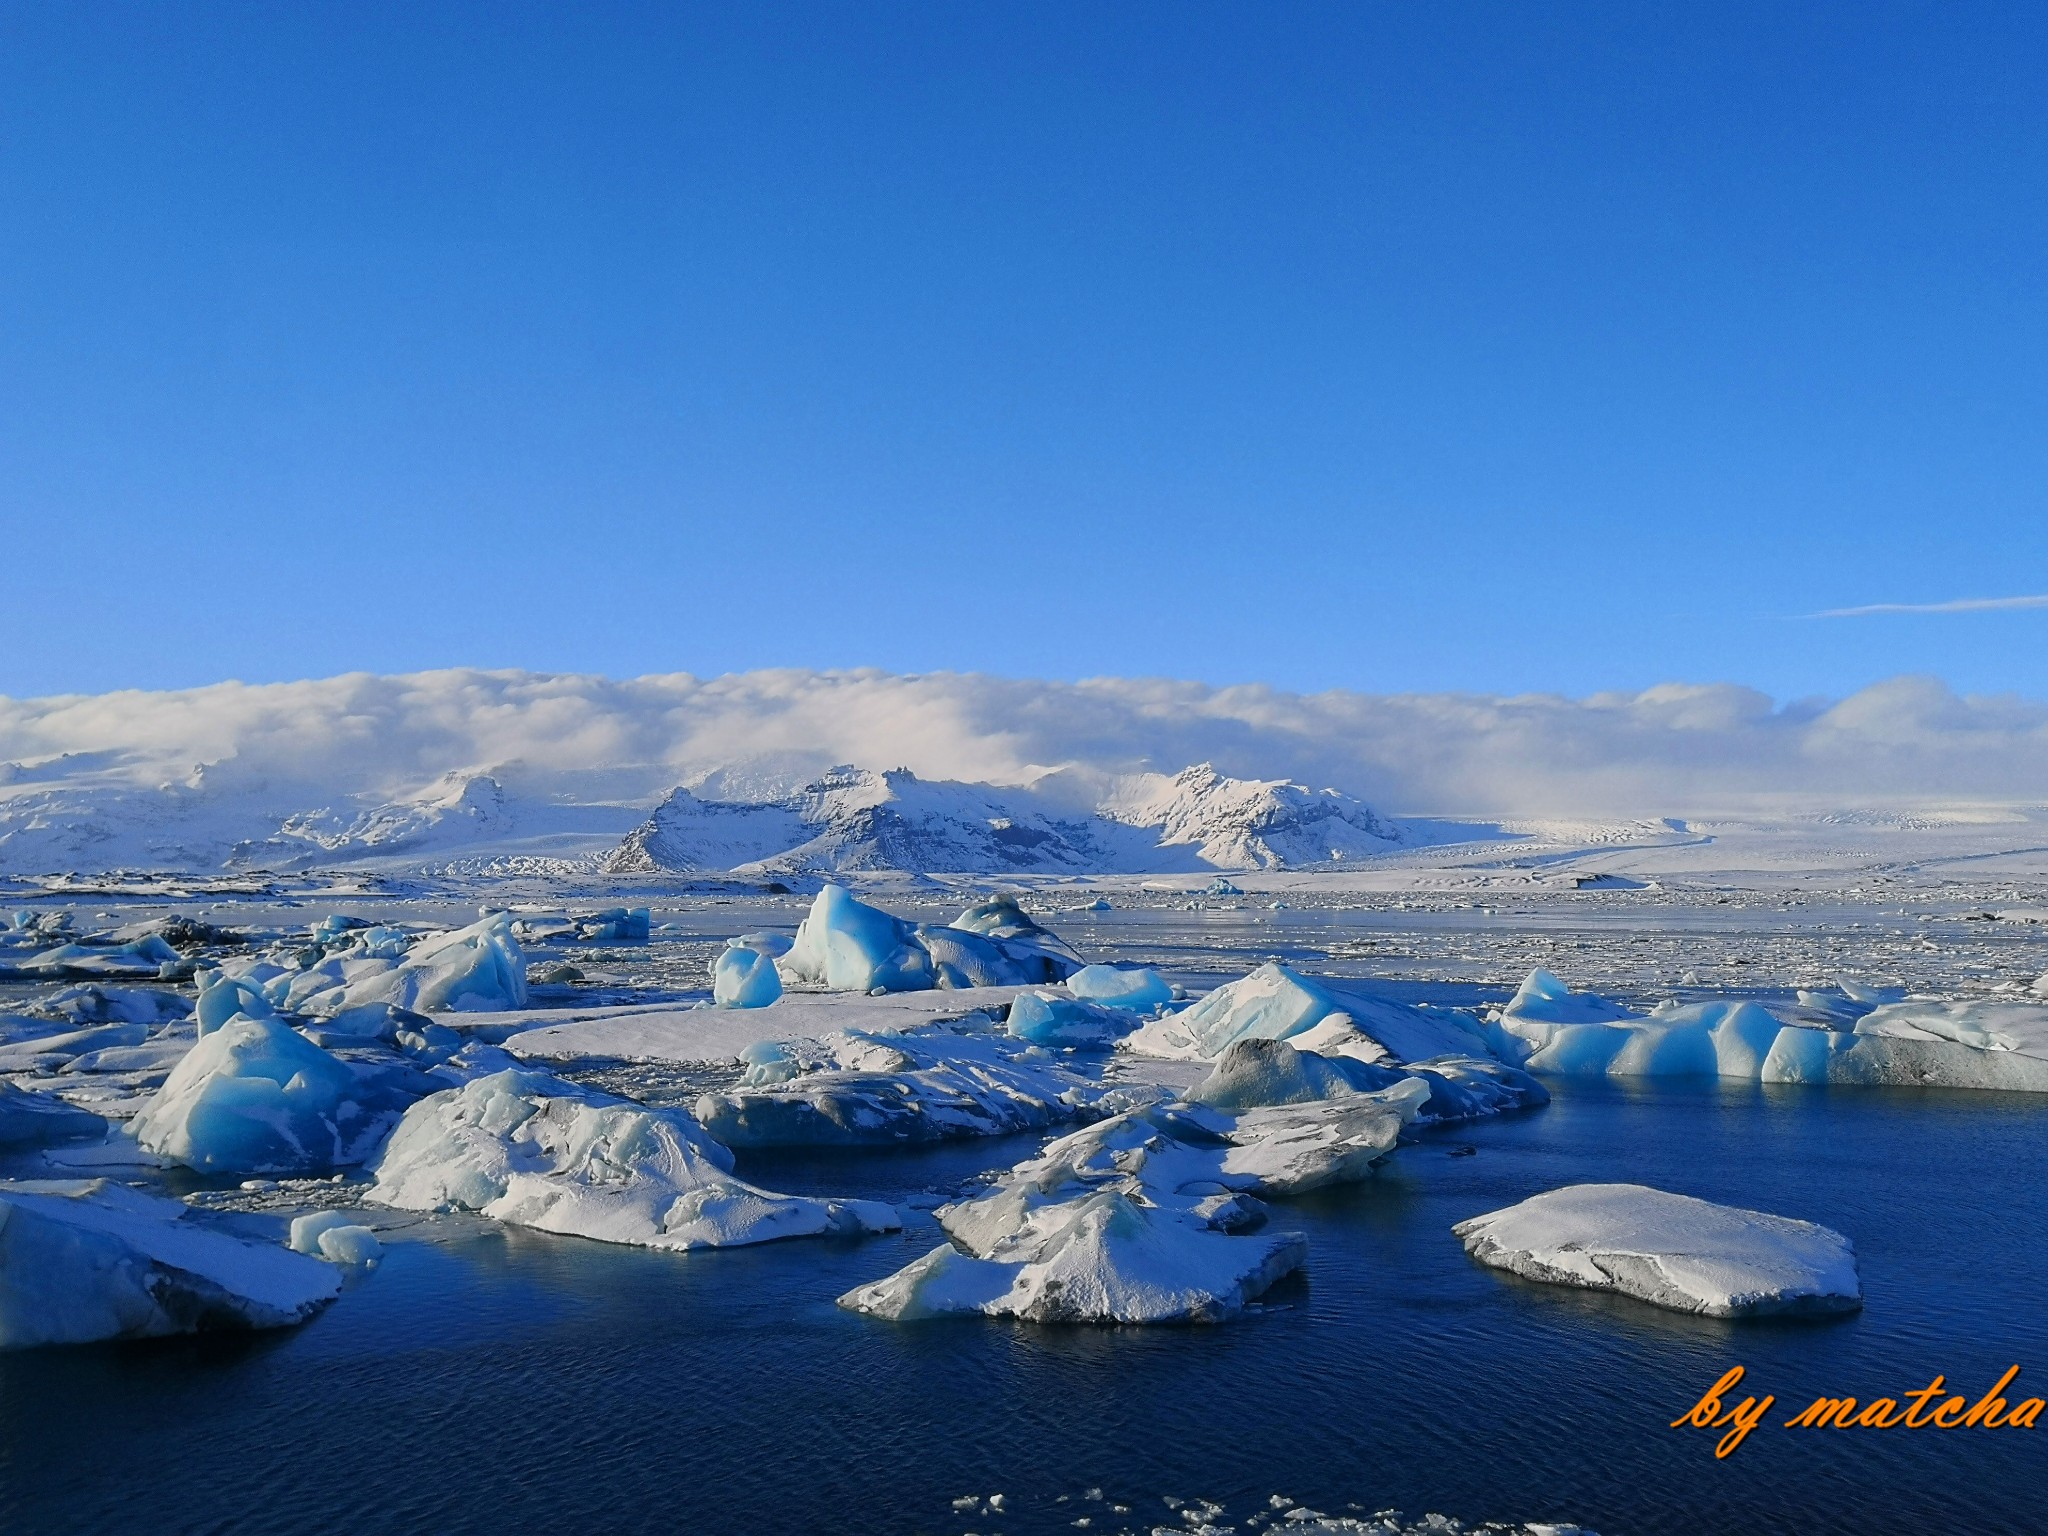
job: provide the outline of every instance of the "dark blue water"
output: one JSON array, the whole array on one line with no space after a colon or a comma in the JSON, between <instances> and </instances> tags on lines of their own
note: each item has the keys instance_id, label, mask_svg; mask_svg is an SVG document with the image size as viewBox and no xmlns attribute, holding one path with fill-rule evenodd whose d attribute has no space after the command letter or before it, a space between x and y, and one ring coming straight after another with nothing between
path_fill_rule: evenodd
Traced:
<instances>
[{"instance_id":1,"label":"dark blue water","mask_svg":"<svg viewBox=\"0 0 2048 1536\"><path fill-rule=\"evenodd\" d=\"M1055 1501L1098 1484L1152 1524L1164 1495L1213 1497L1242 1510L1276 1492L1332 1510L1354 1503L1483 1518L1579 1520L1613 1536L1708 1532L2037 1532L2048 1528L2048 1431L1760 1431L1725 1463L1712 1458L1711 1435L1666 1426L1732 1363L1788 1406L1822 1393L1900 1396L1942 1373L1972 1397L2011 1364L2048 1393L2048 1105L1997 1095L1702 1087L1568 1089L1546 1110L1401 1149L1376 1182L1281 1209L1311 1239L1311 1271L1263 1315L1217 1329L1048 1329L971 1320L896 1326L837 1311L831 1298L929 1246L930 1224L903 1238L672 1257L468 1224L430 1240L393 1242L383 1268L308 1327L275 1337L179 1340L0 1357L0 1530L11 1532L663 1531L717 1533L962 1531L954 1497L1003 1491L1009 1508L978 1531L1065 1532L1076 1506ZM1564 1182L1620 1178L1827 1222L1855 1237L1868 1300L1861 1315L1826 1323L1719 1323L1658 1312L1621 1298L1535 1286L1471 1265L1447 1230L1453 1222ZM908 1154L756 1160L746 1170L785 1189L904 1196L1028 1152L1031 1141Z\"/></svg>"}]
</instances>

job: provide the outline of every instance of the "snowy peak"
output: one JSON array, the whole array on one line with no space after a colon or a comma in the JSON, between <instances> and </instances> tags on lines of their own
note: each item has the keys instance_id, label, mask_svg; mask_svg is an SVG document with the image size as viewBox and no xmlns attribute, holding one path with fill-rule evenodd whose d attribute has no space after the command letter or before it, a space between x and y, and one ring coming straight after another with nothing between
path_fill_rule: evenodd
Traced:
<instances>
[{"instance_id":1,"label":"snowy peak","mask_svg":"<svg viewBox=\"0 0 2048 1536\"><path fill-rule=\"evenodd\" d=\"M896 871L963 873L1035 872L1093 874L1290 868L1356 859L1397 845L1399 834L1361 802L1334 791L1316 791L1285 781L1234 781L1204 763L1175 776L1153 775L1125 782L1101 806L1080 812L1024 788L923 780L905 768L879 772L842 765L780 800L754 803L706 800L680 787L605 862L613 872L734 870L749 873Z\"/></svg>"},{"instance_id":2,"label":"snowy peak","mask_svg":"<svg viewBox=\"0 0 2048 1536\"><path fill-rule=\"evenodd\" d=\"M1361 801L1333 789L1314 790L1295 782L1231 779L1204 762L1172 776L1148 775L1124 782L1103 804L1100 814L1127 825L1157 830L1160 847L1194 846L1205 864L1226 869L1275 869L1341 863L1385 852L1400 843L1400 832Z\"/></svg>"}]
</instances>

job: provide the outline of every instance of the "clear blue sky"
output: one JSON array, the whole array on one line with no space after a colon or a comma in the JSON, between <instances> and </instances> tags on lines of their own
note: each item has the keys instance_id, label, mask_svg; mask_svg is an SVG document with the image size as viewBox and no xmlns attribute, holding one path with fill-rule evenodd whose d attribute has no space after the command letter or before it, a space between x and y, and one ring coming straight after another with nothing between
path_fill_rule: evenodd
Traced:
<instances>
[{"instance_id":1,"label":"clear blue sky","mask_svg":"<svg viewBox=\"0 0 2048 1536\"><path fill-rule=\"evenodd\" d=\"M8 4L0 38L0 692L19 694L471 664L612 672L860 665L1065 677L1112 673L1387 690L1588 691L1682 678L1833 695L1898 671L1934 671L1961 688L2048 694L2048 609L1800 620L1815 609L2048 593L2048 17L2037 5L1064 4L590 5Z\"/></svg>"}]
</instances>

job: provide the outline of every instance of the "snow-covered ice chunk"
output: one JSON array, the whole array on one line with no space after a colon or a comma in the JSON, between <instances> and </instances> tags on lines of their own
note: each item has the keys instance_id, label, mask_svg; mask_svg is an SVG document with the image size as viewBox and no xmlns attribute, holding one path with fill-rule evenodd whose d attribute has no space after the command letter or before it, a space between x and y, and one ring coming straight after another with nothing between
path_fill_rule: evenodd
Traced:
<instances>
[{"instance_id":1,"label":"snow-covered ice chunk","mask_svg":"<svg viewBox=\"0 0 2048 1536\"><path fill-rule=\"evenodd\" d=\"M970 981L970 985L1053 983L1061 981L1084 966L1081 957L1065 941L1024 912L1015 895L1005 892L967 909L936 934L943 938L959 932L971 933L993 942L1007 969L1017 971L1016 976ZM929 942L932 930L921 930Z\"/></svg>"},{"instance_id":2,"label":"snow-covered ice chunk","mask_svg":"<svg viewBox=\"0 0 2048 1536\"><path fill-rule=\"evenodd\" d=\"M1217 988L1186 1009L1151 1020L1127 1038L1124 1048L1137 1054L1183 1060L1214 1059L1238 1039L1287 1039L1324 1055L1397 1062L1449 1054L1482 1056L1501 1053L1508 1041L1498 1026L1486 1026L1464 1011L1406 1004L1347 990L1341 997L1333 987L1302 976L1278 962L1268 962L1236 981Z\"/></svg>"},{"instance_id":3,"label":"snow-covered ice chunk","mask_svg":"<svg viewBox=\"0 0 2048 1536\"><path fill-rule=\"evenodd\" d=\"M126 944L108 945L65 944L37 954L20 963L19 970L32 975L99 977L157 977L168 966L176 967L182 959L178 951L160 937L153 935Z\"/></svg>"},{"instance_id":4,"label":"snow-covered ice chunk","mask_svg":"<svg viewBox=\"0 0 2048 1536\"><path fill-rule=\"evenodd\" d=\"M712 967L713 993L717 1006L724 1008L760 1008L776 1002L784 993L775 958L761 950L741 942L736 942L715 958Z\"/></svg>"},{"instance_id":5,"label":"snow-covered ice chunk","mask_svg":"<svg viewBox=\"0 0 2048 1536\"><path fill-rule=\"evenodd\" d=\"M748 1148L824 1145L902 1145L1040 1129L1071 1120L1096 1091L1086 1080L1045 1061L1043 1055L1008 1039L931 1033L880 1036L847 1030L819 1041L832 1065L763 1087L742 1087L700 1097L695 1116L710 1134L728 1146Z\"/></svg>"},{"instance_id":6,"label":"snow-covered ice chunk","mask_svg":"<svg viewBox=\"0 0 2048 1536\"><path fill-rule=\"evenodd\" d=\"M667 1249L734 1246L790 1237L894 1231L900 1223L891 1207L873 1201L808 1199L771 1193L732 1177L732 1155L680 1111L653 1109L532 1072L504 1070L420 1101L393 1133L378 1163L369 1201L408 1210L471 1210L493 1219L608 1242Z\"/></svg>"},{"instance_id":7,"label":"snow-covered ice chunk","mask_svg":"<svg viewBox=\"0 0 2048 1536\"><path fill-rule=\"evenodd\" d=\"M1301 1033L1341 1010L1328 990L1276 962L1267 962L1239 980L1220 986L1183 1011L1147 1024L1130 1038L1130 1049L1145 1054L1182 1058L1215 1058L1235 1040L1251 1038L1277 1039Z\"/></svg>"},{"instance_id":8,"label":"snow-covered ice chunk","mask_svg":"<svg viewBox=\"0 0 2048 1536\"><path fill-rule=\"evenodd\" d=\"M1852 1030L1858 1035L1927 1040L1945 1040L1987 1051L2015 1052L2048 1059L2048 1004L1982 998L1952 1001L1914 998L1879 1006L1857 1019Z\"/></svg>"},{"instance_id":9,"label":"snow-covered ice chunk","mask_svg":"<svg viewBox=\"0 0 2048 1536\"><path fill-rule=\"evenodd\" d=\"M362 928L345 931L342 946L304 969L286 969L256 958L225 962L218 970L225 979L255 982L273 1006L302 1015L329 1016L378 1002L417 1012L513 1010L527 1006L526 961L507 913L494 913L465 928L414 937L398 929Z\"/></svg>"},{"instance_id":10,"label":"snow-covered ice chunk","mask_svg":"<svg viewBox=\"0 0 2048 1536\"><path fill-rule=\"evenodd\" d=\"M1076 971L1066 979L1066 987L1075 998L1147 1014L1172 1003L1172 987L1155 971L1143 968L1124 968L1103 964L1091 964Z\"/></svg>"},{"instance_id":11,"label":"snow-covered ice chunk","mask_svg":"<svg viewBox=\"0 0 2048 1536\"><path fill-rule=\"evenodd\" d=\"M1227 1110L1335 1100L1368 1093L1390 1104L1413 1106L1402 1113L1428 1123L1461 1120L1547 1104L1549 1093L1529 1074L1492 1058L1441 1057L1403 1067L1297 1050L1289 1041L1248 1039L1231 1044L1208 1079L1187 1094L1188 1101Z\"/></svg>"},{"instance_id":12,"label":"snow-covered ice chunk","mask_svg":"<svg viewBox=\"0 0 2048 1536\"><path fill-rule=\"evenodd\" d=\"M96 1139L106 1134L108 1123L101 1116L76 1108L46 1092L23 1090L13 1084L0 1079L0 1150L18 1150L53 1145L63 1142Z\"/></svg>"},{"instance_id":13,"label":"snow-covered ice chunk","mask_svg":"<svg viewBox=\"0 0 2048 1536\"><path fill-rule=\"evenodd\" d=\"M101 1180L0 1181L0 1349L235 1328L276 1328L305 1320L339 1292L337 1270L272 1243L252 1242L202 1227L189 1220L184 1204Z\"/></svg>"},{"instance_id":14,"label":"snow-covered ice chunk","mask_svg":"<svg viewBox=\"0 0 2048 1536\"><path fill-rule=\"evenodd\" d=\"M1457 1224L1453 1230L1476 1260L1535 1280L1619 1292L1671 1309L1717 1317L1843 1312L1861 1307L1861 1294L1852 1244L1839 1233L1817 1224L1708 1202L1635 1184L1585 1184L1568 1186Z\"/></svg>"},{"instance_id":15,"label":"snow-covered ice chunk","mask_svg":"<svg viewBox=\"0 0 2048 1536\"><path fill-rule=\"evenodd\" d=\"M32 1004L38 1013L79 1024L120 1023L155 1025L181 1020L193 1011L192 1003L172 991L154 988L121 988L92 983L67 986Z\"/></svg>"},{"instance_id":16,"label":"snow-covered ice chunk","mask_svg":"<svg viewBox=\"0 0 2048 1536\"><path fill-rule=\"evenodd\" d=\"M194 1044L131 1126L141 1148L205 1172L316 1174L364 1161L401 1112L428 1085L408 1071L364 1067L336 1057L275 1019L233 1018Z\"/></svg>"},{"instance_id":17,"label":"snow-covered ice chunk","mask_svg":"<svg viewBox=\"0 0 2048 1536\"><path fill-rule=\"evenodd\" d=\"M1873 1086L1940 1087L1982 1090L2048 1093L2048 1060L2020 1051L1988 1050L1943 1039L1869 1035L1789 1026L1780 1031L1759 1074L1763 1082Z\"/></svg>"},{"instance_id":18,"label":"snow-covered ice chunk","mask_svg":"<svg viewBox=\"0 0 2048 1536\"><path fill-rule=\"evenodd\" d=\"M1501 1013L1500 1022L1507 1031L1539 1048L1548 1044L1559 1026L1613 1022L1639 1017L1634 1011L1619 1003L1591 992L1576 992L1551 972L1541 968L1533 969Z\"/></svg>"},{"instance_id":19,"label":"snow-covered ice chunk","mask_svg":"<svg viewBox=\"0 0 2048 1536\"><path fill-rule=\"evenodd\" d=\"M1009 1036L1053 1049L1109 1050L1138 1024L1137 1016L1124 1008L1107 1006L1055 993L1025 991L1011 1003L1006 1025Z\"/></svg>"},{"instance_id":20,"label":"snow-covered ice chunk","mask_svg":"<svg viewBox=\"0 0 2048 1536\"><path fill-rule=\"evenodd\" d=\"M1308 1256L1298 1234L1266 1231L1262 1195L1285 1196L1367 1177L1397 1141L1416 1094L1399 1090L1389 1095L1261 1108L1234 1115L1198 1106L1158 1102L1134 1107L1064 1136L1015 1168L986 1193L934 1213L951 1240L897 1273L839 1298L842 1306L902 1321L964 1311L1038 1321L1213 1322L1235 1315Z\"/></svg>"},{"instance_id":21,"label":"snow-covered ice chunk","mask_svg":"<svg viewBox=\"0 0 2048 1536\"><path fill-rule=\"evenodd\" d=\"M374 1265L381 1256L381 1245L372 1229L354 1220L343 1211L328 1210L308 1213L294 1218L291 1224L288 1245L293 1251L338 1264L361 1268Z\"/></svg>"}]
</instances>

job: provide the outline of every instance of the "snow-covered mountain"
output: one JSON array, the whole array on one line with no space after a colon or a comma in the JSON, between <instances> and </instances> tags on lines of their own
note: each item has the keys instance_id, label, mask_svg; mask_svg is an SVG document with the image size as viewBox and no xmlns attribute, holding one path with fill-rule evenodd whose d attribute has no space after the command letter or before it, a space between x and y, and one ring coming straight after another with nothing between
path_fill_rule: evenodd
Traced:
<instances>
[{"instance_id":1,"label":"snow-covered mountain","mask_svg":"<svg viewBox=\"0 0 2048 1536\"><path fill-rule=\"evenodd\" d=\"M1114 781L1102 802L1091 807L1032 789L922 780L907 770L836 769L792 794L767 802L720 802L679 787L605 862L612 872L732 870L752 874L891 870L960 873L1026 872L1091 874L1294 868L1353 860L1399 845L1399 833L1363 803L1332 790L1315 791L1291 782L1228 779L1206 763L1170 777L1156 774Z\"/></svg>"}]
</instances>

